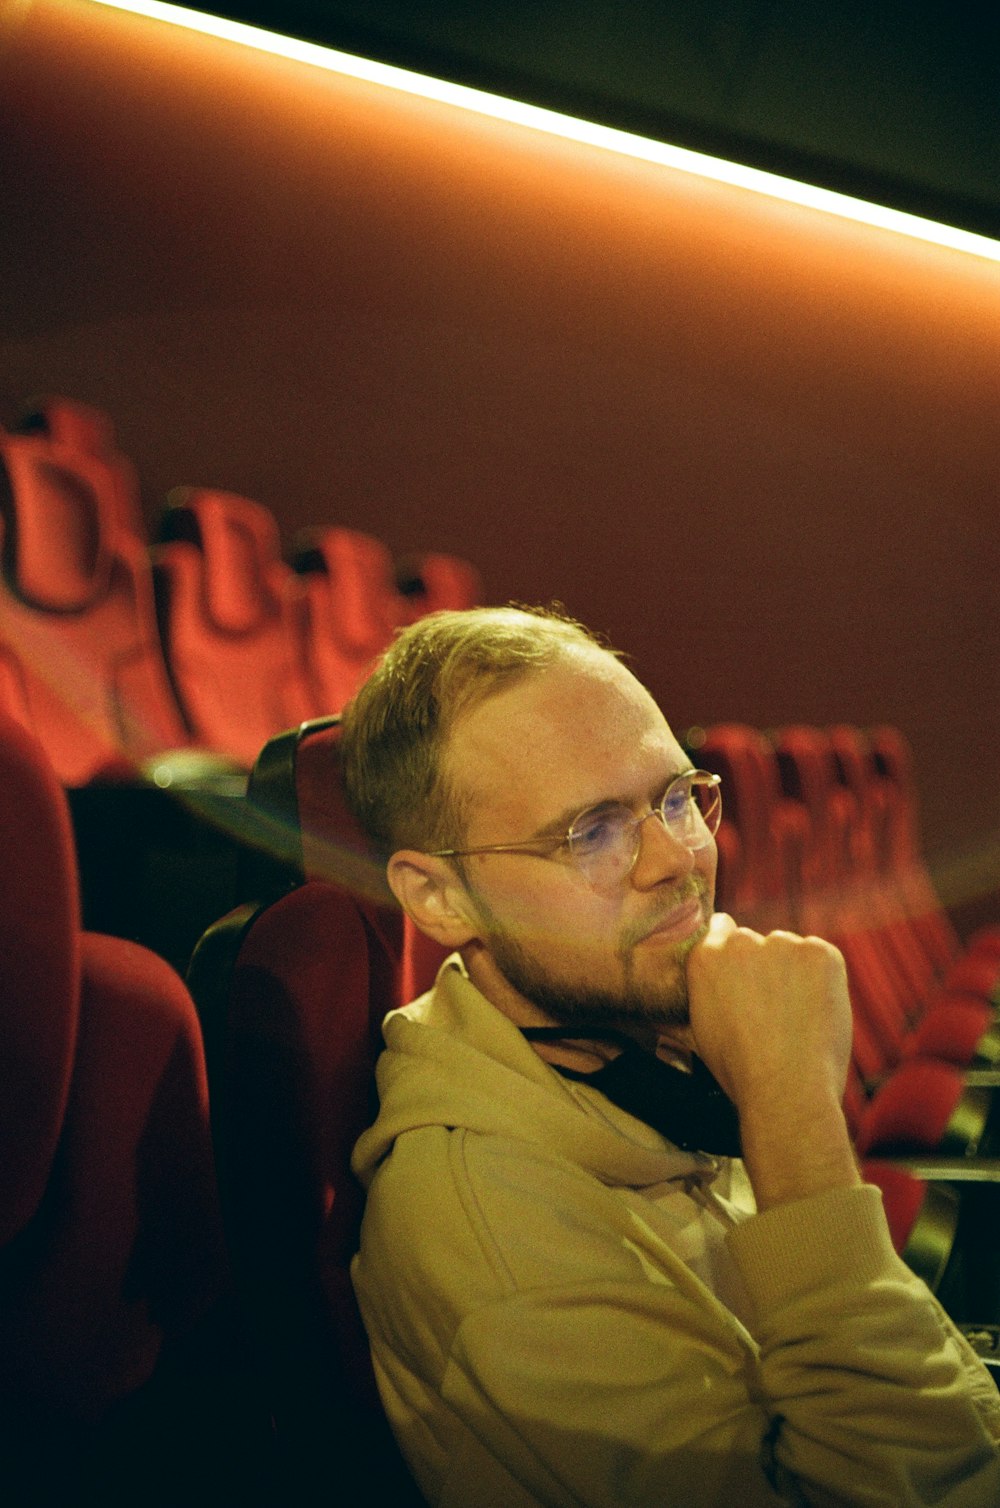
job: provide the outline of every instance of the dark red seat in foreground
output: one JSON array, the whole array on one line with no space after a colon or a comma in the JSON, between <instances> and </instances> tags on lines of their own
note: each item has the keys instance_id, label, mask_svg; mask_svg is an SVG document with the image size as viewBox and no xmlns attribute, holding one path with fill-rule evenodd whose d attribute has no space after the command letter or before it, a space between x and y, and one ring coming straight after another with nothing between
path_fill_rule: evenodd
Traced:
<instances>
[{"instance_id":1,"label":"dark red seat in foreground","mask_svg":"<svg viewBox=\"0 0 1000 1508\"><path fill-rule=\"evenodd\" d=\"M289 1503L327 1503L331 1459L346 1499L405 1505L421 1501L397 1453L378 1403L366 1340L350 1284L349 1263L356 1250L363 1198L348 1165L353 1145L375 1113L373 1072L384 1014L429 985L443 954L410 933L342 800L339 778L336 719L326 718L271 740L251 774L249 797L258 812L260 842L272 850L244 891L255 897L210 928L195 951L188 978L204 1023L223 1208L236 1279L251 1327L264 1355L280 1459L280 1485Z\"/></svg>"},{"instance_id":2,"label":"dark red seat in foreground","mask_svg":"<svg viewBox=\"0 0 1000 1508\"><path fill-rule=\"evenodd\" d=\"M161 958L126 940L81 932L75 863L66 800L37 741L16 723L0 718L0 1043L4 1090L0 1103L0 1499L15 1504L201 1502L199 1484L246 1478L238 1462L264 1443L261 1415L254 1424L228 1384L238 1373L225 1335L227 1274L212 1155L202 1040L193 1004L181 979Z\"/></svg>"}]
</instances>

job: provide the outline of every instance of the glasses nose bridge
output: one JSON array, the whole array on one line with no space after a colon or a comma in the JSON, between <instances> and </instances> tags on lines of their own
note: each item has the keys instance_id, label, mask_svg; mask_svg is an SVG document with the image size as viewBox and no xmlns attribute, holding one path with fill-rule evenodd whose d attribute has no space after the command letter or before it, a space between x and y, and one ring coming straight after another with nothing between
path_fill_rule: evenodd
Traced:
<instances>
[{"instance_id":1,"label":"glasses nose bridge","mask_svg":"<svg viewBox=\"0 0 1000 1508\"><path fill-rule=\"evenodd\" d=\"M644 824L652 818L657 818L665 830L669 830L669 825L662 806L650 808L646 813L634 819L634 829L637 841L641 835L641 830Z\"/></svg>"},{"instance_id":2,"label":"glasses nose bridge","mask_svg":"<svg viewBox=\"0 0 1000 1508\"><path fill-rule=\"evenodd\" d=\"M630 867L634 869L640 854L643 825L652 818L657 818L663 830L671 839L675 843L684 848L688 847L674 830L670 823L662 806L653 806L645 813L640 816L634 817L632 829L633 839L633 853Z\"/></svg>"}]
</instances>

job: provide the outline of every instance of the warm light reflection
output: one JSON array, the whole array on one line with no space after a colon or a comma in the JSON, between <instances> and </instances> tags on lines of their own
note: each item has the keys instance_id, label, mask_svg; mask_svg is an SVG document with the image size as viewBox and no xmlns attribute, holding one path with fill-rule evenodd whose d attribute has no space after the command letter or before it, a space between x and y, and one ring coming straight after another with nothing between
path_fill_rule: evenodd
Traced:
<instances>
[{"instance_id":1,"label":"warm light reflection","mask_svg":"<svg viewBox=\"0 0 1000 1508\"><path fill-rule=\"evenodd\" d=\"M156 19L293 60L537 130L702 177L988 259L1000 262L1000 242L988 237L759 170L474 89L380 63L157 0L91 0L95 3Z\"/></svg>"}]
</instances>

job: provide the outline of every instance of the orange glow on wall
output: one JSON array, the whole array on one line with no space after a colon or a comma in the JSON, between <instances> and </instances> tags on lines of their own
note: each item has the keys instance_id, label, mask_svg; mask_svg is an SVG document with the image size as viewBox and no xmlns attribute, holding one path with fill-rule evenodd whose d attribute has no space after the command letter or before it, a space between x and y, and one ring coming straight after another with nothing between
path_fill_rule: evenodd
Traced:
<instances>
[{"instance_id":1,"label":"orange glow on wall","mask_svg":"<svg viewBox=\"0 0 1000 1508\"><path fill-rule=\"evenodd\" d=\"M357 79L579 143L749 191L1000 262L1000 244L990 238L799 181L480 90L425 75L158 0L92 0L97 3L175 25L347 77Z\"/></svg>"}]
</instances>

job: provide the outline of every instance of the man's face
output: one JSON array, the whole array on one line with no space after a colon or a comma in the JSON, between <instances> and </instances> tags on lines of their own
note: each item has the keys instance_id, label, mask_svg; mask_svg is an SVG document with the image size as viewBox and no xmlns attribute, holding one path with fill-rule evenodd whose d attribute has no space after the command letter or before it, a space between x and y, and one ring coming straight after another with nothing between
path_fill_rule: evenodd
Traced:
<instances>
[{"instance_id":1,"label":"man's face","mask_svg":"<svg viewBox=\"0 0 1000 1508\"><path fill-rule=\"evenodd\" d=\"M511 853L470 856L461 861L476 919L477 938L466 954L473 980L494 1003L525 1023L541 1012L553 1021L581 1026L642 1022L672 1027L687 1023L686 956L704 933L713 908L716 855L714 841L692 853L654 817L642 824L639 853L631 873L609 887L596 886L565 854ZM470 815L460 847L519 841L568 826L578 813L606 801L620 801L640 817L658 802L673 776L691 766L650 695L616 659L597 650L581 651L482 703L456 722L445 750L445 773Z\"/></svg>"}]
</instances>

